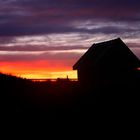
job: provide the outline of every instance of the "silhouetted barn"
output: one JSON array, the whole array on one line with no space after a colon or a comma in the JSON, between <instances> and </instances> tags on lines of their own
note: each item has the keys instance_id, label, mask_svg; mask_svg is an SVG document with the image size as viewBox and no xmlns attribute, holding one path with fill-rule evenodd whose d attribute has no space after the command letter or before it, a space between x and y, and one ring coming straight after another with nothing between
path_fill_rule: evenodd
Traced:
<instances>
[{"instance_id":1,"label":"silhouetted barn","mask_svg":"<svg viewBox=\"0 0 140 140\"><path fill-rule=\"evenodd\" d=\"M125 82L129 82L136 77L136 73L138 72L138 67L140 67L140 61L133 53L125 44L120 38L116 38L118 39L111 40L104 42L93 44L89 49L76 63L73 67L74 70L78 70L78 79L79 83L83 85L85 88L85 86L89 87L98 86L107 86L113 84L120 84Z\"/></svg>"}]
</instances>

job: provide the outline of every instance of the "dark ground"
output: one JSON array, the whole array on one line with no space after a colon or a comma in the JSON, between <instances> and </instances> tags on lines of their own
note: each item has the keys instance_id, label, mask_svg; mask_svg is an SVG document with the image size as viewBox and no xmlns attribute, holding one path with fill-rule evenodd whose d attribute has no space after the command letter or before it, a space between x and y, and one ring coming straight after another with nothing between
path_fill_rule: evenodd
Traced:
<instances>
[{"instance_id":1,"label":"dark ground","mask_svg":"<svg viewBox=\"0 0 140 140\"><path fill-rule=\"evenodd\" d=\"M116 85L111 87L99 88L95 88L88 90L81 88L77 81L64 81L59 80L55 82L47 81L49 82L34 82L27 80L8 75L0 74L1 100L2 98L1 105L1 111L2 121L11 122L26 122L31 121L38 122L42 121L43 122L57 121L65 123L66 121L71 122L75 121L82 122L89 122L89 123L93 122L96 124L106 123L106 124L110 123L115 124L125 123L128 125L131 123L136 123L139 118L139 85L140 83L137 81L130 84Z\"/></svg>"}]
</instances>

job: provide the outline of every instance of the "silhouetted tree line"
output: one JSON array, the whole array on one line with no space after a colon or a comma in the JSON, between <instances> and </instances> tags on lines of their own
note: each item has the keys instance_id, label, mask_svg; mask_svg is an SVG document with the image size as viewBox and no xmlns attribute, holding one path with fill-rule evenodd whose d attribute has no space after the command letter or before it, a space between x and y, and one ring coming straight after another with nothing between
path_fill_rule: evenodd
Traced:
<instances>
[{"instance_id":1,"label":"silhouetted tree line","mask_svg":"<svg viewBox=\"0 0 140 140\"><path fill-rule=\"evenodd\" d=\"M96 121L108 119L109 120L116 119L128 119L128 116L131 115L137 116L139 108L139 89L140 83L138 74L136 79L132 81L127 81L124 83L118 84L108 87L99 87L91 89L86 89L79 84L78 81L72 81L68 80L64 81L59 80L55 82L48 81L40 82L35 82L25 79L9 75L1 74L0 75L0 81L2 105L2 115L4 120L11 121L16 120L14 121L43 120L47 121L50 120L69 120Z\"/></svg>"}]
</instances>

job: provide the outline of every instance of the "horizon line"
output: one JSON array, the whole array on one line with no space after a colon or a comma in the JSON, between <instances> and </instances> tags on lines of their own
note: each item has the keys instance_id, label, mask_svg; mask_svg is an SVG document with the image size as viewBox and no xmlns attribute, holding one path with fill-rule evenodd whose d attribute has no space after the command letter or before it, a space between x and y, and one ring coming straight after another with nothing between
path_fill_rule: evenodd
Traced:
<instances>
[{"instance_id":1,"label":"horizon line","mask_svg":"<svg viewBox=\"0 0 140 140\"><path fill-rule=\"evenodd\" d=\"M32 81L51 81L64 80L74 81L78 81L78 78L38 78L40 79L36 78L30 78L32 79L29 78L25 78Z\"/></svg>"}]
</instances>

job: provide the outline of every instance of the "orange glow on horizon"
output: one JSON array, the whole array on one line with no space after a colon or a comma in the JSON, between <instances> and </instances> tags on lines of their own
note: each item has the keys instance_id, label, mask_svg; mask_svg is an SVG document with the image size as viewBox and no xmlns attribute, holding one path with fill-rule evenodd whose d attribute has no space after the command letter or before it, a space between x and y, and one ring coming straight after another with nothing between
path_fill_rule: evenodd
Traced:
<instances>
[{"instance_id":1,"label":"orange glow on horizon","mask_svg":"<svg viewBox=\"0 0 140 140\"><path fill-rule=\"evenodd\" d=\"M49 72L45 74L44 73L40 74L22 74L21 77L29 79L50 79L63 78L67 78L68 75L68 78L73 79L77 79L77 76L76 71L61 71L59 72Z\"/></svg>"},{"instance_id":2,"label":"orange glow on horizon","mask_svg":"<svg viewBox=\"0 0 140 140\"><path fill-rule=\"evenodd\" d=\"M63 78L67 78L67 76L71 79L77 79L77 71L73 71L71 67L67 66L63 66L63 61L62 64L56 63L51 64L45 61L35 61L31 62L0 62L0 72L7 74L9 74L24 78L31 79L50 79Z\"/></svg>"}]
</instances>

